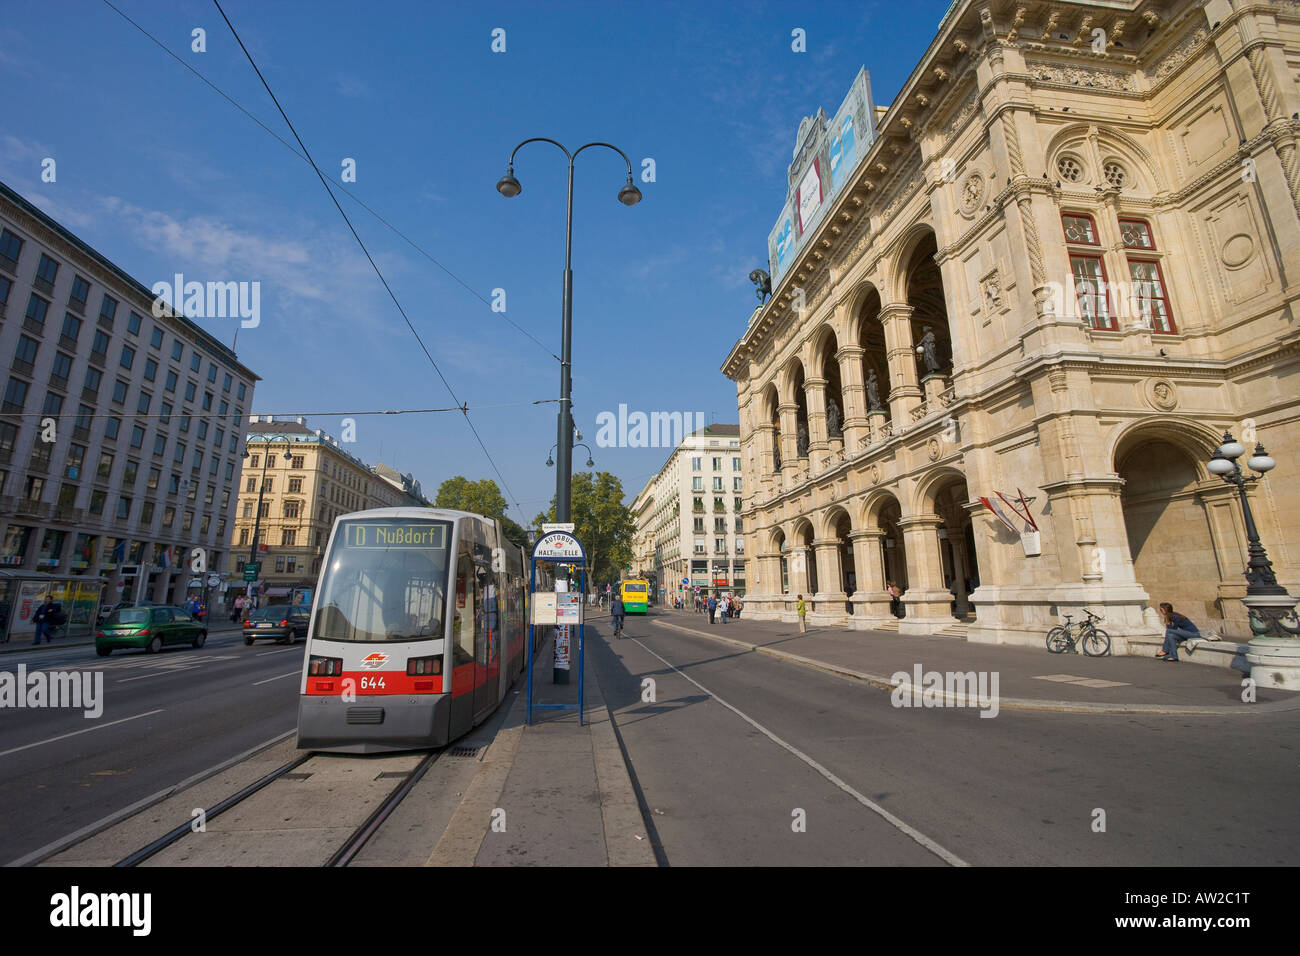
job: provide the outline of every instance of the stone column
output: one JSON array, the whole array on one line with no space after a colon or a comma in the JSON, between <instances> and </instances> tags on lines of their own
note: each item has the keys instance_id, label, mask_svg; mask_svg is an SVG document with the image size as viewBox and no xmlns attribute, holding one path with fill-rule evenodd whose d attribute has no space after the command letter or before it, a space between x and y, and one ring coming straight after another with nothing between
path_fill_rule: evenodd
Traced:
<instances>
[{"instance_id":1,"label":"stone column","mask_svg":"<svg viewBox=\"0 0 1300 956\"><path fill-rule=\"evenodd\" d=\"M847 624L847 611L846 607L847 595L843 592L842 570L839 551L839 539L816 539L813 543L817 569L819 591L815 596L815 605L808 616L823 624Z\"/></svg>"},{"instance_id":2,"label":"stone column","mask_svg":"<svg viewBox=\"0 0 1300 956\"><path fill-rule=\"evenodd\" d=\"M836 358L839 363L842 398L844 403L842 426L844 446L850 456L857 453L861 447L859 441L867 432L865 380L863 373L863 357L866 350L859 346L844 346L837 351Z\"/></svg>"},{"instance_id":3,"label":"stone column","mask_svg":"<svg viewBox=\"0 0 1300 956\"><path fill-rule=\"evenodd\" d=\"M900 633L918 634L931 633L939 627L954 622L950 606L954 596L943 584L943 568L938 529L943 520L936 515L921 515L902 518L899 523L905 544L909 586L903 597L907 615L900 621Z\"/></svg>"},{"instance_id":4,"label":"stone column","mask_svg":"<svg viewBox=\"0 0 1300 956\"><path fill-rule=\"evenodd\" d=\"M780 454L784 470L797 460L797 435L798 421L797 417L798 405L793 402L784 402L777 407L780 419Z\"/></svg>"},{"instance_id":5,"label":"stone column","mask_svg":"<svg viewBox=\"0 0 1300 956\"><path fill-rule=\"evenodd\" d=\"M812 548L808 548L802 545L794 545L786 554L787 559L791 607L799 594L803 595L810 612L813 608L813 596L810 585L810 577L808 571L810 564L814 559Z\"/></svg>"},{"instance_id":6,"label":"stone column","mask_svg":"<svg viewBox=\"0 0 1300 956\"><path fill-rule=\"evenodd\" d=\"M910 323L913 307L900 303L883 307L880 314L886 341L886 351L890 380L890 399L891 417L897 430L902 430L911 420L911 411L922 403L922 391L918 382L914 345Z\"/></svg>"},{"instance_id":7,"label":"stone column","mask_svg":"<svg viewBox=\"0 0 1300 956\"><path fill-rule=\"evenodd\" d=\"M823 378L810 378L805 381L804 387L808 411L809 455L810 459L816 460L825 455L828 448L828 438L826 424L826 390L827 380Z\"/></svg>"},{"instance_id":8,"label":"stone column","mask_svg":"<svg viewBox=\"0 0 1300 956\"><path fill-rule=\"evenodd\" d=\"M886 588L882 558L882 542L886 533L878 528L850 532L849 538L854 549L854 559L858 587L851 599L854 606L854 612L851 626L855 629L868 629L873 623L894 619L889 609L890 601Z\"/></svg>"},{"instance_id":9,"label":"stone column","mask_svg":"<svg viewBox=\"0 0 1300 956\"><path fill-rule=\"evenodd\" d=\"M764 499L771 496L774 481L779 485L779 474L776 468L775 452L777 444L777 427L775 423L767 422L758 426L756 430L757 456L756 467L752 476L757 488L762 490Z\"/></svg>"}]
</instances>

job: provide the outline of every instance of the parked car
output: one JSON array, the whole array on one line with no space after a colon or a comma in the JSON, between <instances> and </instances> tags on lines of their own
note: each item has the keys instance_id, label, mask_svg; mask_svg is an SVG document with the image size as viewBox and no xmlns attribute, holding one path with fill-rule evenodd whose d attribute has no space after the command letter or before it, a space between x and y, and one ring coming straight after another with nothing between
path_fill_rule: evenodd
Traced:
<instances>
[{"instance_id":1,"label":"parked car","mask_svg":"<svg viewBox=\"0 0 1300 956\"><path fill-rule=\"evenodd\" d=\"M143 648L148 653L157 653L166 645L187 644L200 649L206 641L207 629L202 623L195 621L183 607L163 606L118 607L96 634L96 651L99 656L108 656L113 650L121 648Z\"/></svg>"},{"instance_id":2,"label":"parked car","mask_svg":"<svg viewBox=\"0 0 1300 956\"><path fill-rule=\"evenodd\" d=\"M306 638L309 624L309 608L300 606L279 605L254 609L243 617L242 623L244 643L251 646L258 639L272 638L284 643L293 644L299 637Z\"/></svg>"},{"instance_id":3,"label":"parked car","mask_svg":"<svg viewBox=\"0 0 1300 956\"><path fill-rule=\"evenodd\" d=\"M105 623L115 610L123 608L140 607L149 607L160 606L155 602L147 600L138 601L124 600L111 605L101 605L99 609L97 623L101 625Z\"/></svg>"}]
</instances>

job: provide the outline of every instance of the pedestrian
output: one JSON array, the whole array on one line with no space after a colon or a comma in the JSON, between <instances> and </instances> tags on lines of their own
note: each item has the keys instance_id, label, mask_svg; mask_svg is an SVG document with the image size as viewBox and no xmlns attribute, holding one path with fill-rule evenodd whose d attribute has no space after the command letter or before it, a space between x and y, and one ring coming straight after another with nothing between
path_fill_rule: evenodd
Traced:
<instances>
[{"instance_id":1,"label":"pedestrian","mask_svg":"<svg viewBox=\"0 0 1300 956\"><path fill-rule=\"evenodd\" d=\"M902 617L901 611L900 590L892 580L887 583L887 591L890 596L890 611L897 619Z\"/></svg>"},{"instance_id":2,"label":"pedestrian","mask_svg":"<svg viewBox=\"0 0 1300 956\"><path fill-rule=\"evenodd\" d=\"M798 618L799 630L801 634L806 633L806 606L801 593L797 597L796 611Z\"/></svg>"},{"instance_id":3,"label":"pedestrian","mask_svg":"<svg viewBox=\"0 0 1300 956\"><path fill-rule=\"evenodd\" d=\"M616 593L612 595L610 608L612 620L614 624L614 637L621 640L625 614L624 606L620 594Z\"/></svg>"},{"instance_id":4,"label":"pedestrian","mask_svg":"<svg viewBox=\"0 0 1300 956\"><path fill-rule=\"evenodd\" d=\"M709 619L709 623L712 624L715 622L715 615L717 607L717 600L713 595L709 595L706 602L707 611Z\"/></svg>"},{"instance_id":5,"label":"pedestrian","mask_svg":"<svg viewBox=\"0 0 1300 956\"><path fill-rule=\"evenodd\" d=\"M1178 662L1177 649L1178 644L1192 637L1199 637L1200 633L1193 622L1186 617L1176 612L1171 604L1162 602L1159 606L1161 616L1166 628L1162 651L1154 655L1169 662Z\"/></svg>"},{"instance_id":6,"label":"pedestrian","mask_svg":"<svg viewBox=\"0 0 1300 956\"><path fill-rule=\"evenodd\" d=\"M734 615L737 620L739 618L743 609L743 603L738 596L734 606Z\"/></svg>"},{"instance_id":7,"label":"pedestrian","mask_svg":"<svg viewBox=\"0 0 1300 956\"><path fill-rule=\"evenodd\" d=\"M723 625L727 622L730 612L730 601L729 596L724 595L720 604L721 618Z\"/></svg>"},{"instance_id":8,"label":"pedestrian","mask_svg":"<svg viewBox=\"0 0 1300 956\"><path fill-rule=\"evenodd\" d=\"M35 639L32 646L40 645L43 635L48 643L53 644L53 637L51 632L58 607L47 594L44 602L38 607L32 619L35 624Z\"/></svg>"}]
</instances>

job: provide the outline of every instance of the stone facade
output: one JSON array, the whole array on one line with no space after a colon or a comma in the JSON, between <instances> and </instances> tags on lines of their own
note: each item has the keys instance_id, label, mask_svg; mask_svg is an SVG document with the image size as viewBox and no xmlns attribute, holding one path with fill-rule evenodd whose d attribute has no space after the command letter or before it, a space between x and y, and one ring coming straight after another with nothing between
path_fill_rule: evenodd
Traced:
<instances>
[{"instance_id":1,"label":"stone facade","mask_svg":"<svg viewBox=\"0 0 1300 956\"><path fill-rule=\"evenodd\" d=\"M1300 336L1295 317L1300 275L1300 2L998 2L960 0L880 123L880 136L722 366L737 384L742 450L752 489L743 516L752 547L747 616L792 619L795 594L811 595L810 620L862 628L892 622L886 581L903 590L901 631L962 633L971 641L1037 644L1061 613L1101 612L1118 654L1158 633L1154 607L1165 600L1209 629L1245 637L1245 522L1233 489L1205 469L1224 432L1265 445L1279 466L1249 491L1256 522L1282 584L1300 594ZM1014 501L1023 490L1040 533L1037 555L978 501L1000 491ZM828 399L843 413L838 436L827 428Z\"/></svg>"}]
</instances>

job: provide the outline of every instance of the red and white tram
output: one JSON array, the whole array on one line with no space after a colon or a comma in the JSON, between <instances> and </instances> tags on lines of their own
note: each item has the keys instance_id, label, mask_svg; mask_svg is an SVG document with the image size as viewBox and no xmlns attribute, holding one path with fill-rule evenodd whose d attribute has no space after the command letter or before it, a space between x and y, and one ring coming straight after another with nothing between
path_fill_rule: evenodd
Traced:
<instances>
[{"instance_id":1,"label":"red and white tram","mask_svg":"<svg viewBox=\"0 0 1300 956\"><path fill-rule=\"evenodd\" d=\"M334 523L314 602L300 692L297 747L317 751L364 753L437 747L456 739L495 711L525 664L527 582L523 550L505 539L498 521L465 512L423 508L386 508L341 515Z\"/></svg>"}]
</instances>

